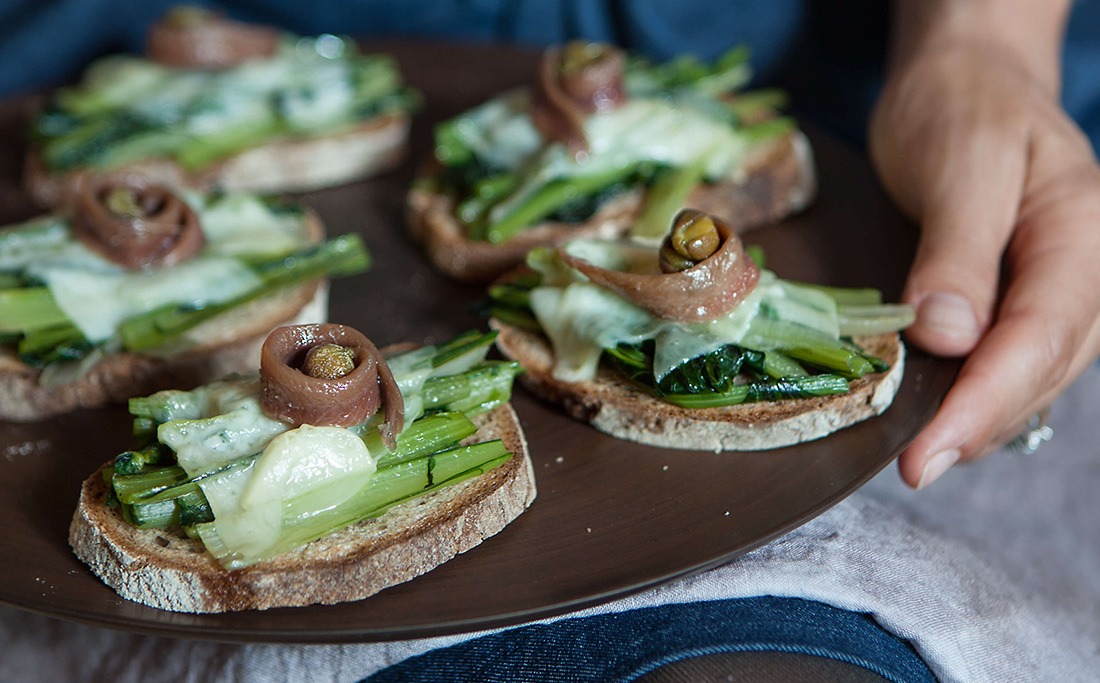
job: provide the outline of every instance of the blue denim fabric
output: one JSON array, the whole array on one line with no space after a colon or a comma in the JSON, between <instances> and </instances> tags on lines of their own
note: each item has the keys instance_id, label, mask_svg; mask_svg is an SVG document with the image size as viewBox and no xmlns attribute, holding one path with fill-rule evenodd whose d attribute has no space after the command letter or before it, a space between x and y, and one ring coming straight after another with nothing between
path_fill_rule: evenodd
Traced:
<instances>
[{"instance_id":1,"label":"blue denim fabric","mask_svg":"<svg viewBox=\"0 0 1100 683\"><path fill-rule=\"evenodd\" d=\"M935 683L935 677L908 643L885 631L867 615L842 610L821 603L795 598L760 597L662 606L609 614L563 620L552 624L521 627L488 635L412 658L370 676L360 683L488 683L522 681L571 682L629 682L664 665L687 658L720 653L774 651L798 653L834 659L867 669L894 683Z\"/></svg>"}]
</instances>

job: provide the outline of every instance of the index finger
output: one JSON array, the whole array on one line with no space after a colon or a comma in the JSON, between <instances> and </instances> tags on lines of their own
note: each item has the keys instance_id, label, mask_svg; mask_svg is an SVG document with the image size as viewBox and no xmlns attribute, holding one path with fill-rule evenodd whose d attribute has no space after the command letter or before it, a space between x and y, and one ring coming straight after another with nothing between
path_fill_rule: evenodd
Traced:
<instances>
[{"instance_id":1,"label":"index finger","mask_svg":"<svg viewBox=\"0 0 1100 683\"><path fill-rule=\"evenodd\" d=\"M1047 403L1095 358L1100 344L1096 331L1100 305L1100 172L1093 165L1075 170L1070 177L1058 173L1059 182L1023 204L1020 221L1008 251L1007 287L995 321L967 360L936 415L898 460L903 480L916 487L923 487L955 462L980 455L990 447L994 439Z\"/></svg>"}]
</instances>

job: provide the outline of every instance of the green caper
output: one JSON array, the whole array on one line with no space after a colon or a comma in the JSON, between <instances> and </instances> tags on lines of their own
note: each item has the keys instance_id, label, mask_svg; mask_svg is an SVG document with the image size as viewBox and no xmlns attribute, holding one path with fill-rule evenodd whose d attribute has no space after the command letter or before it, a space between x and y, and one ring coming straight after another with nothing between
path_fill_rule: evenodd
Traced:
<instances>
[{"instance_id":1,"label":"green caper","mask_svg":"<svg viewBox=\"0 0 1100 683\"><path fill-rule=\"evenodd\" d=\"M337 379L350 373L355 367L353 350L336 344L327 343L313 347L308 351L302 367L302 372L312 377L322 379Z\"/></svg>"},{"instance_id":2,"label":"green caper","mask_svg":"<svg viewBox=\"0 0 1100 683\"><path fill-rule=\"evenodd\" d=\"M716 226L712 218L703 212L688 209L680 212L675 218L672 229L662 244L660 251L660 267L663 272L668 273L686 270L711 256L720 246L721 240Z\"/></svg>"},{"instance_id":3,"label":"green caper","mask_svg":"<svg viewBox=\"0 0 1100 683\"><path fill-rule=\"evenodd\" d=\"M576 40L568 43L561 49L560 68L562 76L572 76L577 74L587 67L599 61L608 54L607 46L597 43Z\"/></svg>"},{"instance_id":4,"label":"green caper","mask_svg":"<svg viewBox=\"0 0 1100 683\"><path fill-rule=\"evenodd\" d=\"M125 218L135 218L142 217L145 213L139 203L137 194L132 188L124 186L119 186L109 190L104 198L104 202L108 210L118 216Z\"/></svg>"},{"instance_id":5,"label":"green caper","mask_svg":"<svg viewBox=\"0 0 1100 683\"><path fill-rule=\"evenodd\" d=\"M663 273L673 273L688 269L695 265L695 262L685 258L679 254L670 246L667 240L660 249L659 258L659 264L660 268Z\"/></svg>"}]
</instances>

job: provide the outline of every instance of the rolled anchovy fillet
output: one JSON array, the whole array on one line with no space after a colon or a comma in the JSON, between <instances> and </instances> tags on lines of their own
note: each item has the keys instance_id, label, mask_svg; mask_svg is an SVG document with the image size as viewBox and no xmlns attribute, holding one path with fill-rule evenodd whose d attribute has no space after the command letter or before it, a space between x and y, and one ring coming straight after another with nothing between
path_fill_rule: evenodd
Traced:
<instances>
[{"instance_id":1,"label":"rolled anchovy fillet","mask_svg":"<svg viewBox=\"0 0 1100 683\"><path fill-rule=\"evenodd\" d=\"M360 332L352 328L336 324L314 324L280 327L273 331L264 342L261 352L262 407L269 416L297 425L350 427L365 421L384 404L384 422L378 429L388 449L394 449L396 437L403 427L404 405L400 390L389 368L376 346ZM325 344L335 344L353 351L354 368L343 376L331 379L310 376L300 369L310 349Z\"/></svg>"},{"instance_id":2,"label":"rolled anchovy fillet","mask_svg":"<svg viewBox=\"0 0 1100 683\"><path fill-rule=\"evenodd\" d=\"M745 253L742 242L726 223L711 216L721 241L716 251L693 266L676 272L661 273L655 259L651 272L627 272L602 268L571 254L563 248L558 250L565 263L583 274L594 283L617 293L638 306L661 318L682 322L699 322L716 319L732 310L754 289L759 278L759 268Z\"/></svg>"},{"instance_id":3,"label":"rolled anchovy fillet","mask_svg":"<svg viewBox=\"0 0 1100 683\"><path fill-rule=\"evenodd\" d=\"M249 60L273 56L279 47L280 31L272 26L248 24L231 20L218 13L196 7L181 7L170 12L151 27L146 39L146 54L151 60L167 66L179 68L225 68L235 66Z\"/></svg>"},{"instance_id":4,"label":"rolled anchovy fillet","mask_svg":"<svg viewBox=\"0 0 1100 683\"><path fill-rule=\"evenodd\" d=\"M598 111L607 111L618 107L625 98L622 79L625 56L621 50L608 45L576 42L561 48L549 48L543 54L539 64L531 111L532 120L545 139L564 143L575 153L588 148L583 125L588 115Z\"/></svg>"},{"instance_id":5,"label":"rolled anchovy fillet","mask_svg":"<svg viewBox=\"0 0 1100 683\"><path fill-rule=\"evenodd\" d=\"M206 243L197 215L187 203L163 187L151 184L135 175L96 177L86 176L77 183L73 203L75 211L70 225L75 237L88 247L109 260L132 270L169 266L186 261L202 250Z\"/></svg>"}]
</instances>

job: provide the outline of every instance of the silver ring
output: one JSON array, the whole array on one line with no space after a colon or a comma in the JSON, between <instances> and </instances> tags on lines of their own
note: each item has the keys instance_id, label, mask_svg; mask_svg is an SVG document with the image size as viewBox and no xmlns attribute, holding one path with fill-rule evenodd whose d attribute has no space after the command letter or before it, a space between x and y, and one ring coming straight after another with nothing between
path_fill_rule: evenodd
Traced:
<instances>
[{"instance_id":1,"label":"silver ring","mask_svg":"<svg viewBox=\"0 0 1100 683\"><path fill-rule=\"evenodd\" d=\"M1049 409L1044 409L1029 419L1027 423L1020 433L1009 442L1009 447L1017 453L1026 456L1034 454L1046 442L1051 440L1054 433L1052 428L1047 423L1049 416Z\"/></svg>"}]
</instances>

